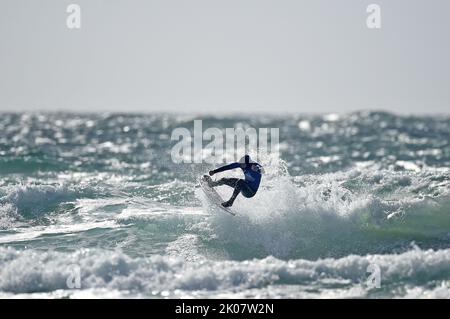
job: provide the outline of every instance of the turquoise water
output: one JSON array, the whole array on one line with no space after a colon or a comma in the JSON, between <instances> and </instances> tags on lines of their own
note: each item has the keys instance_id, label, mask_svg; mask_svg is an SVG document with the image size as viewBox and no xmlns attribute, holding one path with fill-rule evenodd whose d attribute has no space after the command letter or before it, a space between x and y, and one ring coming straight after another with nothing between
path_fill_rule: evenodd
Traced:
<instances>
[{"instance_id":1,"label":"turquoise water","mask_svg":"<svg viewBox=\"0 0 450 319\"><path fill-rule=\"evenodd\" d=\"M144 114L3 114L0 118L0 285L0 297L119 297L158 298L199 297L364 298L393 297L450 297L450 117L409 117L377 112L359 112L345 115L235 116L158 115ZM239 216L233 217L216 210L205 198L197 183L198 177L214 166L206 164L174 164L170 158L172 129L179 127L192 128L194 119L202 119L204 128L263 127L280 129L280 159L269 156L260 159L265 171L260 191L253 199L238 198L233 207ZM367 286L368 266L375 264L380 270L380 288ZM80 276L80 288L70 289L66 283L76 266ZM222 188L218 190L225 197L230 195L230 189Z\"/></svg>"}]
</instances>

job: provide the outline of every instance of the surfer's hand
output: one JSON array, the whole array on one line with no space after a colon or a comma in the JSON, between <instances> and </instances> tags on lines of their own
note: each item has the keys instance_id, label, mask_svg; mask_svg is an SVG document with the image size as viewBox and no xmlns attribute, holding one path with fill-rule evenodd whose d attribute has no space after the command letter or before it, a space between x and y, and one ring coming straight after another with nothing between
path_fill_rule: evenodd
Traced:
<instances>
[{"instance_id":1,"label":"surfer's hand","mask_svg":"<svg viewBox=\"0 0 450 319\"><path fill-rule=\"evenodd\" d=\"M210 170L209 173L210 176L212 176L216 173L212 170Z\"/></svg>"}]
</instances>

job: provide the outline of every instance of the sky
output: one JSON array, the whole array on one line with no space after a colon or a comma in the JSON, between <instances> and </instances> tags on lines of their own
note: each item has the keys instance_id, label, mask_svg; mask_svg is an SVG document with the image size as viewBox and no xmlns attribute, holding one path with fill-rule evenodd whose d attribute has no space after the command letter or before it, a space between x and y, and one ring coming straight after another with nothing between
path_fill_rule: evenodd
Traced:
<instances>
[{"instance_id":1,"label":"sky","mask_svg":"<svg viewBox=\"0 0 450 319\"><path fill-rule=\"evenodd\" d=\"M0 111L36 111L191 112L221 113L246 112L298 113L349 112L360 110L384 110L400 113L450 114L450 1L446 0L306 0L17 0L0 0ZM68 29L66 7L73 2L81 7L81 29ZM366 24L368 4L377 3L381 9L381 29L369 29Z\"/></svg>"}]
</instances>

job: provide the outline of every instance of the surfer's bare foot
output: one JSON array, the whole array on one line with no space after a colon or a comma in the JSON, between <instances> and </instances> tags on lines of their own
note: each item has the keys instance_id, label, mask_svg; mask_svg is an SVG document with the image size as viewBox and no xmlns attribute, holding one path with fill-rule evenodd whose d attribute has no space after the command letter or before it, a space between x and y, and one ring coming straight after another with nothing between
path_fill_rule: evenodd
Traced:
<instances>
[{"instance_id":1,"label":"surfer's bare foot","mask_svg":"<svg viewBox=\"0 0 450 319\"><path fill-rule=\"evenodd\" d=\"M221 204L223 207L231 207L232 205L233 204L228 201Z\"/></svg>"}]
</instances>

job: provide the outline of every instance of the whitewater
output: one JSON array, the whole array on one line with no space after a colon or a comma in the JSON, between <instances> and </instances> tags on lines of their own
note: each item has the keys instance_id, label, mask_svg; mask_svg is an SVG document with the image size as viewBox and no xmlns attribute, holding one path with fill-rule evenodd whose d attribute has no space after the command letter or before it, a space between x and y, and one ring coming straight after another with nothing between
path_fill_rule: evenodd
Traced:
<instances>
[{"instance_id":1,"label":"whitewater","mask_svg":"<svg viewBox=\"0 0 450 319\"><path fill-rule=\"evenodd\" d=\"M402 298L450 298L450 118L443 116L403 116L382 112L356 112L351 114L297 115L281 116L257 115L250 118L245 115L212 116L156 114L3 113L0 119L0 279L0 297L5 298ZM251 199L238 197L233 207L236 217L223 213L208 202L198 184L198 178L214 166L207 164L176 164L171 161L171 132L178 127L192 128L195 119L203 119L203 127L279 128L280 157L267 156L260 161L265 170L259 192ZM367 283L373 264L380 270L380 287L374 287ZM77 287L68 286L68 279L73 277L74 269L81 279ZM230 196L231 190L224 187L218 189L224 198Z\"/></svg>"}]
</instances>

